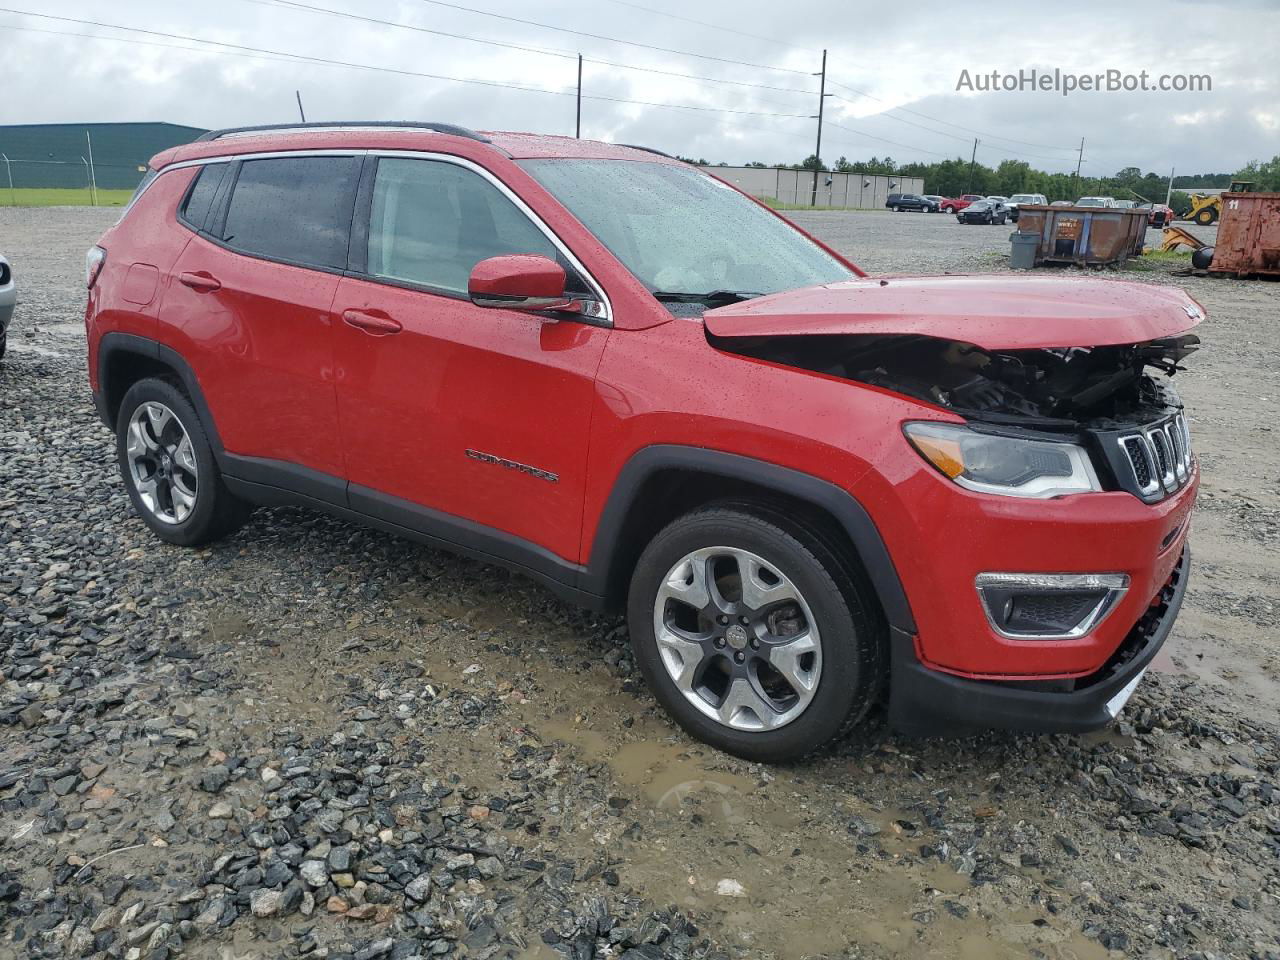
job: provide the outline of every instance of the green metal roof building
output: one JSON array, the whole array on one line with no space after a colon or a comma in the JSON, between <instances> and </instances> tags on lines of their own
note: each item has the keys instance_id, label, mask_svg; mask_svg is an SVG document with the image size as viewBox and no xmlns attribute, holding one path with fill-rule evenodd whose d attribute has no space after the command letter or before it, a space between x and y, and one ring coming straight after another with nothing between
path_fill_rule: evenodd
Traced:
<instances>
[{"instance_id":1,"label":"green metal roof building","mask_svg":"<svg viewBox=\"0 0 1280 960\"><path fill-rule=\"evenodd\" d=\"M192 141L206 131L200 128L166 123L89 123L85 124L52 124L0 125L0 189L7 189L10 174L15 188L84 188L88 182L91 144L94 176L99 189L134 188L140 180L147 161L155 154L174 146Z\"/></svg>"}]
</instances>

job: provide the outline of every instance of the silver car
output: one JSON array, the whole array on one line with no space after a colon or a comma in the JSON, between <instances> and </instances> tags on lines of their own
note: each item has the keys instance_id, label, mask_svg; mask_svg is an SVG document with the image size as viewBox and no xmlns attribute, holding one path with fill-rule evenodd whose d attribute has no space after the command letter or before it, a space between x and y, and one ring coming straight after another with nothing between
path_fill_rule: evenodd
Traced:
<instances>
[{"instance_id":1,"label":"silver car","mask_svg":"<svg viewBox=\"0 0 1280 960\"><path fill-rule=\"evenodd\" d=\"M10 265L6 258L0 253L0 359L4 355L7 345L8 328L16 305L16 290Z\"/></svg>"}]
</instances>

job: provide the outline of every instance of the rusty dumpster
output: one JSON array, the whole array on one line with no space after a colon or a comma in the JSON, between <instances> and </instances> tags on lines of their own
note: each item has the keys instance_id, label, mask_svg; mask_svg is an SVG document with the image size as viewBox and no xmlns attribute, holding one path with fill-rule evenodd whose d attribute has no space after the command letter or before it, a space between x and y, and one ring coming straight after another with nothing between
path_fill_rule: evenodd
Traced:
<instances>
[{"instance_id":1,"label":"rusty dumpster","mask_svg":"<svg viewBox=\"0 0 1280 960\"><path fill-rule=\"evenodd\" d=\"M1036 263L1054 262L1093 266L1118 263L1142 252L1148 224L1148 212L1144 209L1046 206L1042 205L1019 205L1017 233L1038 235L1039 243L1036 253Z\"/></svg>"},{"instance_id":2,"label":"rusty dumpster","mask_svg":"<svg viewBox=\"0 0 1280 960\"><path fill-rule=\"evenodd\" d=\"M1223 195L1222 211L1210 271L1232 274L1238 277L1258 275L1280 275L1280 193L1228 193Z\"/></svg>"}]
</instances>

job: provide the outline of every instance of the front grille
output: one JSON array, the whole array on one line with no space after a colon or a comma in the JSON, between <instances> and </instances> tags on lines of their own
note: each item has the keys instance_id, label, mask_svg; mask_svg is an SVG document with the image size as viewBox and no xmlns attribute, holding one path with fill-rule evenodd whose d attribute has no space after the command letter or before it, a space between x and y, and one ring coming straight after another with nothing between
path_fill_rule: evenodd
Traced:
<instances>
[{"instance_id":1,"label":"front grille","mask_svg":"<svg viewBox=\"0 0 1280 960\"><path fill-rule=\"evenodd\" d=\"M1120 486L1147 502L1156 502L1178 491L1191 479L1193 465L1193 457L1185 415L1179 413L1138 429L1110 433L1103 438L1103 445Z\"/></svg>"},{"instance_id":2,"label":"front grille","mask_svg":"<svg viewBox=\"0 0 1280 960\"><path fill-rule=\"evenodd\" d=\"M1123 440L1123 445L1139 487L1145 488L1150 485L1152 478L1152 470L1147 453L1147 448L1139 437L1130 437Z\"/></svg>"}]
</instances>

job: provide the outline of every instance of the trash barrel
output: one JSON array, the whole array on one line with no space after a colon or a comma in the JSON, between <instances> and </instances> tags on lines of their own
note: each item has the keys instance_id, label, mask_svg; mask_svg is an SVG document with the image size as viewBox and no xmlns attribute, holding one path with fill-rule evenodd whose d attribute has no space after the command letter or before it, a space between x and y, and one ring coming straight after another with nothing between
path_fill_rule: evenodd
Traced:
<instances>
[{"instance_id":1,"label":"trash barrel","mask_svg":"<svg viewBox=\"0 0 1280 960\"><path fill-rule=\"evenodd\" d=\"M1010 267L1014 269L1032 269L1035 265L1036 255L1040 240L1039 234L1015 232L1010 235L1011 245Z\"/></svg>"}]
</instances>

